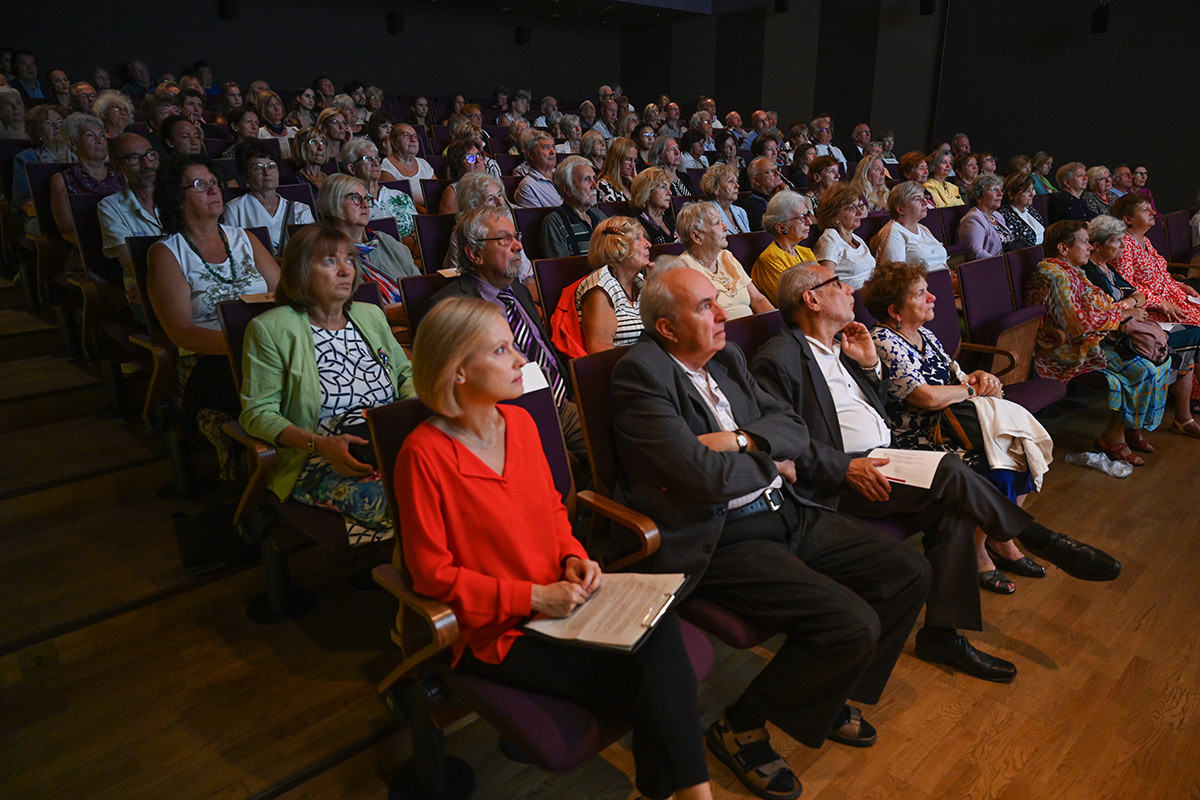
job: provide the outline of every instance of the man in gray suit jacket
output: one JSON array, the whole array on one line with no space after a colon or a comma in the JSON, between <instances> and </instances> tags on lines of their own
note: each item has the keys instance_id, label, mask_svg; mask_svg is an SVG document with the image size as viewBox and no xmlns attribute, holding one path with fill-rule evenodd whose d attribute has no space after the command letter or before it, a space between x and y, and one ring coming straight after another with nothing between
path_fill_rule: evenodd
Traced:
<instances>
[{"instance_id":1,"label":"man in gray suit jacket","mask_svg":"<svg viewBox=\"0 0 1200 800\"><path fill-rule=\"evenodd\" d=\"M933 582L926 608L925 625L917 635L916 655L926 660L950 665L983 679L1009 683L1017 674L1014 664L976 650L956 628L983 629L976 573L974 533L977 526L999 541L1016 538L1078 578L1109 581L1118 574L1121 566L1104 553L1047 530L952 453L943 456L929 489L890 483L878 468L888 461L866 457L869 450L894 446L884 402L878 355L866 327L854 321L852 290L830 268L816 265L789 269L781 278L776 296L787 327L758 350L752 370L761 387L804 418L810 444L796 460L798 487L803 484L809 498L858 516L911 515L912 522L925 533L922 544L932 566Z\"/></svg>"},{"instance_id":2,"label":"man in gray suit jacket","mask_svg":"<svg viewBox=\"0 0 1200 800\"><path fill-rule=\"evenodd\" d=\"M686 592L715 603L762 630L787 634L778 653L707 733L708 746L760 797L796 797L800 783L770 745L765 724L767 719L804 744L818 748L826 738L862 747L874 743L875 731L846 701L877 702L929 589L929 567L918 553L868 526L803 498L794 491L794 458L802 452L808 436L796 412L758 389L737 346L724 344L724 313L710 281L688 267L677 267L655 275L638 300L647 332L616 365L612 378L616 453L623 471L616 488L618 499L654 519L661 533L661 549L643 564L652 571L688 573Z\"/></svg>"}]
</instances>

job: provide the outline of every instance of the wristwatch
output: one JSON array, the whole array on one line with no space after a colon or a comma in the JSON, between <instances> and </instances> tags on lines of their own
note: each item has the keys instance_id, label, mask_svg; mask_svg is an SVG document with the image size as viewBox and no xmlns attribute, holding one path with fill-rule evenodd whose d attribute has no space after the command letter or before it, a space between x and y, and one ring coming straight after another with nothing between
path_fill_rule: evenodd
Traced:
<instances>
[{"instance_id":1,"label":"wristwatch","mask_svg":"<svg viewBox=\"0 0 1200 800\"><path fill-rule=\"evenodd\" d=\"M746 453L750 443L748 436L741 430L739 429L734 431L739 453Z\"/></svg>"}]
</instances>

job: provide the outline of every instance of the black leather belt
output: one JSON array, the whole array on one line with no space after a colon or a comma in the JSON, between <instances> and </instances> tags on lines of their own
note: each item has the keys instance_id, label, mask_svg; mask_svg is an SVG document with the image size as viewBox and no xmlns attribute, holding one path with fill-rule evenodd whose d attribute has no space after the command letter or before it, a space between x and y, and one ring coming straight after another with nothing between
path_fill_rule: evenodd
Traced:
<instances>
[{"instance_id":1,"label":"black leather belt","mask_svg":"<svg viewBox=\"0 0 1200 800\"><path fill-rule=\"evenodd\" d=\"M778 511L782 506L784 497L780 489L769 489L753 501L743 506L727 510L726 517L726 524L748 517L763 513L772 513Z\"/></svg>"}]
</instances>

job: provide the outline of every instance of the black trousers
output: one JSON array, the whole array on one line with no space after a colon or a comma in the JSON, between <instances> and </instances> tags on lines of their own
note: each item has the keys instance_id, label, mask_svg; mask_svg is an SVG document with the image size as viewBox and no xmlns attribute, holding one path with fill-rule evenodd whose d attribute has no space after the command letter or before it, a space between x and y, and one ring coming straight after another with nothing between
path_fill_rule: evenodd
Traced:
<instances>
[{"instance_id":1,"label":"black trousers","mask_svg":"<svg viewBox=\"0 0 1200 800\"><path fill-rule=\"evenodd\" d=\"M730 543L718 545L694 593L746 619L756 627L786 634L784 645L746 689L740 701L805 745L820 747L848 698L867 703L877 703L929 591L931 568L919 552L855 519L832 511L799 505L788 499L780 511L743 518L727 525L721 536Z\"/></svg>"},{"instance_id":2,"label":"black trousers","mask_svg":"<svg viewBox=\"0 0 1200 800\"><path fill-rule=\"evenodd\" d=\"M590 708L619 706L630 708L634 718L632 749L635 763L637 791L650 798L667 798L677 790L708 781L708 777L696 691L696 680L674 614L668 613L634 654L584 648L529 635L518 638L500 665L478 661L468 649L457 666L479 676L523 689L565 699Z\"/></svg>"},{"instance_id":3,"label":"black trousers","mask_svg":"<svg viewBox=\"0 0 1200 800\"><path fill-rule=\"evenodd\" d=\"M888 500L881 502L870 501L853 490L843 491L839 508L846 513L861 517L901 514L912 515L914 523L924 532L923 543L926 556L932 567L932 585L926 604L925 624L941 627L982 630L982 620L974 542L974 532L977 526L998 540L1013 539L1033 521L1033 517L1003 495L984 477L970 468L952 452L943 457L929 489L892 483Z\"/></svg>"}]
</instances>

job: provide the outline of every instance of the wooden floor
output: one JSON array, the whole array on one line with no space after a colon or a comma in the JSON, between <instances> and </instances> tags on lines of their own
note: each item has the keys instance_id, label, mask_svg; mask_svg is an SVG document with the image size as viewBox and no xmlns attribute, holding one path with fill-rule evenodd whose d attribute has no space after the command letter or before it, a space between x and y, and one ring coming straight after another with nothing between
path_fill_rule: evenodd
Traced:
<instances>
[{"instance_id":1,"label":"wooden floor","mask_svg":"<svg viewBox=\"0 0 1200 800\"><path fill-rule=\"evenodd\" d=\"M171 475L163 442L134 420L110 414L96 368L55 356L51 314L21 312L15 290L0 288L0 347L0 395L0 425L5 455L0 467L0 798L385 798L387 782L409 750L408 736L375 697L374 685L395 663L387 635L394 610L384 594L355 592L347 578L354 569L309 549L293 559L294 579L320 596L317 611L295 623L263 628L246 620L244 606L264 585L260 567L246 566L203 579L186 576L179 567L172 531L173 515L195 513L206 503L163 500ZM1160 452L1126 481L1062 462L1063 454L1086 448L1104 419L1087 394L1048 424L1056 439L1056 460L1043 493L1029 504L1041 522L1112 551L1125 563L1121 579L1104 585L1075 581L1052 569L1046 580L1019 580L1015 596L983 595L986 629L971 640L1017 663L1021 675L1010 687L981 682L917 660L908 645L881 703L865 711L881 734L875 748L859 750L831 744L811 751L777 733L776 744L805 784L805 798L1200 798L1200 524L1197 520L1200 442L1162 433L1150 437ZM449 737L448 748L473 764L480 798L627 798L635 795L627 740L569 775L552 776L504 758L488 725L468 719ZM737 652L718 646L718 667L699 690L706 723L770 657L763 652ZM717 797L749 797L723 765L709 758ZM199 453L199 467L211 470L211 454Z\"/></svg>"}]
</instances>

